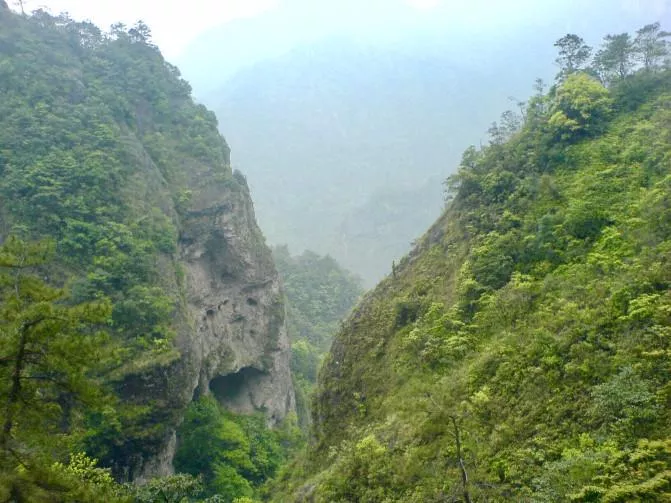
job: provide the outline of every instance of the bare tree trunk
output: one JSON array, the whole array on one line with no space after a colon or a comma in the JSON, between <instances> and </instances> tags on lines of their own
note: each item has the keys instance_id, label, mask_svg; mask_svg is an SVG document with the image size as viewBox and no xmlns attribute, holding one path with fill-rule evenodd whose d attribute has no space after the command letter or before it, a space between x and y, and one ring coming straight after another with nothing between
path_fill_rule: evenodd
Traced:
<instances>
[{"instance_id":1,"label":"bare tree trunk","mask_svg":"<svg viewBox=\"0 0 671 503\"><path fill-rule=\"evenodd\" d=\"M465 503L472 503L469 488L469 479L465 464L463 457L461 439L461 434L456 415L446 414L452 423L453 427L456 447L457 460L461 474L463 496ZM444 413L446 412L443 407L439 405L428 392L426 395L437 409Z\"/></svg>"},{"instance_id":2,"label":"bare tree trunk","mask_svg":"<svg viewBox=\"0 0 671 503\"><path fill-rule=\"evenodd\" d=\"M469 490L469 481L468 476L462 454L462 450L460 432L456 417L452 416L449 416L451 420L453 425L456 445L457 451L457 457L462 479L462 487L463 491L464 499L466 503L472 503Z\"/></svg>"},{"instance_id":3,"label":"bare tree trunk","mask_svg":"<svg viewBox=\"0 0 671 503\"><path fill-rule=\"evenodd\" d=\"M25 0L15 0L13 4L19 6L22 15L25 16L25 9L24 4Z\"/></svg>"}]
</instances>

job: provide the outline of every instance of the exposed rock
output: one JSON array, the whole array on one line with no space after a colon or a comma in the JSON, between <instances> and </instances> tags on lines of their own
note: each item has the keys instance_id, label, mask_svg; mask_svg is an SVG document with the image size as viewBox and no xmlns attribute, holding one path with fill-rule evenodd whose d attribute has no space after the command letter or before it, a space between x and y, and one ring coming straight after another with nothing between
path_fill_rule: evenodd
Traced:
<instances>
[{"instance_id":1,"label":"exposed rock","mask_svg":"<svg viewBox=\"0 0 671 503\"><path fill-rule=\"evenodd\" d=\"M239 190L204 190L184 223L181 252L188 286L188 308L195 325L195 337L188 337L183 341L199 371L193 385L199 395L211 393L228 409L240 413L265 412L270 425L274 425L295 407L289 367L290 348L284 321L285 314L279 279L269 251L256 225L250 197L244 178L238 174L235 178Z\"/></svg>"},{"instance_id":2,"label":"exposed rock","mask_svg":"<svg viewBox=\"0 0 671 503\"><path fill-rule=\"evenodd\" d=\"M187 183L192 193L189 211L179 217L175 211L167 182L137 140L129 138L129 150L135 141L134 155L141 159L144 168L136 173L126 198L146 204L147 208L158 207L178 223L181 230L177 257L162 257L159 262L165 290L179 292L183 300L174 324L178 334L177 344L181 357L162 366L148 368L125 376L117 388L126 402L140 404L153 403L152 423L162 425L162 432L143 440L142 446L127 446L117 457L122 464L113 469L120 479L141 481L153 476L163 476L173 473L172 461L176 448L175 431L182 419L185 408L197 396L212 393L224 407L237 413L265 412L269 426L275 425L296 408L290 369L290 347L285 325L285 308L278 275L271 254L257 225L247 183L240 173L222 176L203 166L192 166Z\"/></svg>"},{"instance_id":3,"label":"exposed rock","mask_svg":"<svg viewBox=\"0 0 671 503\"><path fill-rule=\"evenodd\" d=\"M132 385L132 379L126 379L126 397L146 400L149 393L156 402L164 403L162 420L169 425L157 446L144 445L145 457L133 459L124 478L139 480L172 473L172 460L175 450L175 428L181 422L183 409L195 397L211 393L229 410L239 413L265 412L269 426L275 425L296 407L289 365L290 347L285 325L285 310L279 279L270 252L256 223L251 200L244 177L239 174L225 183L217 183L203 173L194 189L192 207L181 223L179 267L183 270L185 278L185 306L177 343L182 357L168 368L154 370L147 375L133 377L141 380L136 387Z\"/></svg>"}]
</instances>

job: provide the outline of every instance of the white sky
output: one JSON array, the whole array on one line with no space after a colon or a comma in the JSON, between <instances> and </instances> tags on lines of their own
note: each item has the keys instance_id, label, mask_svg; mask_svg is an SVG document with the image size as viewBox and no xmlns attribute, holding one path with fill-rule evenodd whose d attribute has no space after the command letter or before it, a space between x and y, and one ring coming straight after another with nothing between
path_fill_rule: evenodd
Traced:
<instances>
[{"instance_id":1,"label":"white sky","mask_svg":"<svg viewBox=\"0 0 671 503\"><path fill-rule=\"evenodd\" d=\"M104 29L116 22L131 24L140 19L146 22L152 30L154 41L168 58L175 57L200 33L234 19L254 16L278 6L281 0L189 0L185 1L181 0L26 0L27 9L32 10L46 6L54 15L66 10L74 19L87 19ZM407 3L420 9L428 9L438 6L442 0L403 0Z\"/></svg>"},{"instance_id":2,"label":"white sky","mask_svg":"<svg viewBox=\"0 0 671 503\"><path fill-rule=\"evenodd\" d=\"M278 0L150 0L31 0L26 6L31 10L44 6L55 14L66 10L74 19L88 19L102 28L107 28L115 22L133 23L140 19L146 22L152 30L154 40L167 57L171 57L180 53L189 42L201 32L236 18L253 16L272 8L278 4Z\"/></svg>"},{"instance_id":3,"label":"white sky","mask_svg":"<svg viewBox=\"0 0 671 503\"><path fill-rule=\"evenodd\" d=\"M168 59L175 59L193 39L203 32L235 19L254 16L274 8L288 4L290 0L52 0L24 0L29 10L45 7L55 14L66 10L75 19L87 19L104 29L116 22L131 24L140 19L146 22L152 30L154 40ZM552 6L587 3L592 0L401 0L421 11L428 11L437 7L449 8L451 18L461 24L483 25L489 20L507 20L513 23L521 17L546 16L552 11ZM633 15L643 11L650 12L650 20L661 20L666 26L665 18L671 14L671 0L611 0L614 8ZM338 5L338 0L310 0L316 7L321 1L331 6ZM364 6L369 2L383 4L385 0L360 0Z\"/></svg>"}]
</instances>

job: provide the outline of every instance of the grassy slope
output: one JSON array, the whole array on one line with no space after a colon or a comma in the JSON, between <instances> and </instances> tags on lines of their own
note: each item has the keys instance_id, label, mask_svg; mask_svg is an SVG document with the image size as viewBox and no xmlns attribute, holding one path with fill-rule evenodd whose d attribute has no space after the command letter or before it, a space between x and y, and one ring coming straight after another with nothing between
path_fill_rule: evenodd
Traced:
<instances>
[{"instance_id":1,"label":"grassy slope","mask_svg":"<svg viewBox=\"0 0 671 503\"><path fill-rule=\"evenodd\" d=\"M562 134L548 118L560 107L556 93L533 98L523 128L503 143L465 154L454 200L396 272L366 296L340 332L322 372L314 409L315 445L303 460L296 463L278 482L277 501L464 501L464 488L475 501L667 501L671 487L671 387L669 383L671 330L671 268L671 81L668 73L640 74L609 90L606 98L612 110L595 128L582 134ZM461 458L470 482L464 487L456 449L457 433L462 444Z\"/></svg>"}]
</instances>

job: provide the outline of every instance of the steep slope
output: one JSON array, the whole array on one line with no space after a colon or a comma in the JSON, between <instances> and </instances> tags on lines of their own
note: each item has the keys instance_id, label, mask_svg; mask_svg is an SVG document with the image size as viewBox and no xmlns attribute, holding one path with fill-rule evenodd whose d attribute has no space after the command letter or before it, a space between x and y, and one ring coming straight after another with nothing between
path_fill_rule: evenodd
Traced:
<instances>
[{"instance_id":1,"label":"steep slope","mask_svg":"<svg viewBox=\"0 0 671 503\"><path fill-rule=\"evenodd\" d=\"M583 73L530 100L521 130L495 131L490 146L465 152L458 174L450 179L452 199L446 211L388 277L364 298L339 332L322 371L314 411L315 443L305 459L297 461L276 483L276 501L349 502L530 501L666 501L671 493L670 276L671 244L671 71L650 69L612 81L608 89Z\"/></svg>"},{"instance_id":2,"label":"steep slope","mask_svg":"<svg viewBox=\"0 0 671 503\"><path fill-rule=\"evenodd\" d=\"M269 424L276 424L295 408L289 365L290 351L284 321L284 308L278 276L257 224L245 178L230 168L229 148L218 132L215 116L192 100L189 87L151 42L149 29L141 23L129 29L118 25L107 35L92 25L40 12L26 18L0 8L0 244L13 234L31 240L50 238L56 241L56 263L49 267L48 280L67 287L74 303L108 297L114 306L108 328L118 349L101 377L120 400L84 417L84 448L125 480L171 473L176 428L193 397L212 393L227 410L239 413L263 411Z\"/></svg>"},{"instance_id":3,"label":"steep slope","mask_svg":"<svg viewBox=\"0 0 671 503\"><path fill-rule=\"evenodd\" d=\"M309 399L315 388L319 365L331 346L333 334L337 331L339 324L351 310L363 292L359 278L343 268L331 256L320 256L312 252L307 251L298 256L291 256L287 246L273 247L273 256L286 292L287 306L287 327L292 346L291 368L293 375L299 424L307 432L310 422L310 410Z\"/></svg>"}]
</instances>

